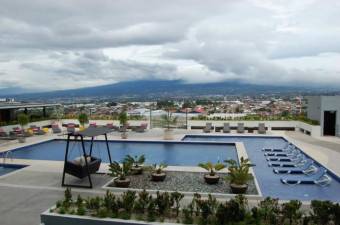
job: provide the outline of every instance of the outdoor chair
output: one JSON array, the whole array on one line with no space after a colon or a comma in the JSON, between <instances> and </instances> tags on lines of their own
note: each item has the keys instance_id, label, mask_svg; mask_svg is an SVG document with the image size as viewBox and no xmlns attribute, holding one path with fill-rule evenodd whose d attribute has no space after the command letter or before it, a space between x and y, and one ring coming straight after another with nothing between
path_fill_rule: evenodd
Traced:
<instances>
[{"instance_id":1,"label":"outdoor chair","mask_svg":"<svg viewBox=\"0 0 340 225\"><path fill-rule=\"evenodd\" d=\"M68 124L67 127L67 133L75 133L75 124Z\"/></svg>"},{"instance_id":2,"label":"outdoor chair","mask_svg":"<svg viewBox=\"0 0 340 225\"><path fill-rule=\"evenodd\" d=\"M327 174L327 170L325 169L321 170L320 169L317 173L312 176L298 177L286 176L288 177L283 177L280 179L283 184L293 185L304 184L315 184L321 186L326 186L330 184L332 180Z\"/></svg>"},{"instance_id":3,"label":"outdoor chair","mask_svg":"<svg viewBox=\"0 0 340 225\"><path fill-rule=\"evenodd\" d=\"M203 132L206 133L210 133L212 129L212 123L206 123L206 125L203 129Z\"/></svg>"},{"instance_id":4,"label":"outdoor chair","mask_svg":"<svg viewBox=\"0 0 340 225\"><path fill-rule=\"evenodd\" d=\"M229 123L224 123L223 129L223 133L230 133L230 127Z\"/></svg>"},{"instance_id":5,"label":"outdoor chair","mask_svg":"<svg viewBox=\"0 0 340 225\"><path fill-rule=\"evenodd\" d=\"M55 134L63 132L62 131L59 126L58 124L52 124L51 126L52 128L52 132Z\"/></svg>"},{"instance_id":6,"label":"outdoor chair","mask_svg":"<svg viewBox=\"0 0 340 225\"><path fill-rule=\"evenodd\" d=\"M237 133L244 133L245 132L244 123L238 123L237 129Z\"/></svg>"},{"instance_id":7,"label":"outdoor chair","mask_svg":"<svg viewBox=\"0 0 340 225\"><path fill-rule=\"evenodd\" d=\"M258 129L258 133L261 134L266 134L266 128L264 123L259 123Z\"/></svg>"}]
</instances>

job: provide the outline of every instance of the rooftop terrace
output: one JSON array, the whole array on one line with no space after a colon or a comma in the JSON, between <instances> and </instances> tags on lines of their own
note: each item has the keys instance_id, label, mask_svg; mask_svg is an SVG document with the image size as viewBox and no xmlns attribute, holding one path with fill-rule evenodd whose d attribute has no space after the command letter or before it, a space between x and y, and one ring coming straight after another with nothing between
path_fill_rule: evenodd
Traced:
<instances>
[{"instance_id":1,"label":"rooftop terrace","mask_svg":"<svg viewBox=\"0 0 340 225\"><path fill-rule=\"evenodd\" d=\"M13 224L23 225L40 223L40 214L52 205L63 196L64 189L61 185L61 181L63 162L59 161L33 160L25 159L7 159L5 163L14 164L22 164L31 165L25 168L0 177L0 191L1 195L0 202L1 225ZM271 130L264 136L281 136L285 138L301 149L337 175L340 176L340 167L338 163L340 160L340 139L335 137L319 137L317 138L306 135L298 131L279 131ZM4 141L0 142L0 152L1 152L50 140L64 138L64 136L49 133L41 136L35 136L28 138L26 143L19 143L15 140L13 141ZM103 174L98 174L93 176L94 189L73 189L74 195L81 194L87 196L91 196L105 193L104 185L112 179L109 175ZM129 132L128 140L148 140L159 141L163 140L163 129L151 129L143 133ZM176 129L174 132L174 141L181 141L184 136L190 134L202 134L202 130L192 130ZM173 167L169 166L168 170L195 171L201 172L205 171L195 167ZM121 140L120 133L114 132L108 136L109 140ZM82 183L87 181L81 181L76 178L68 177L68 182ZM103 164L100 169L101 172L107 172L107 164ZM206 135L226 135L221 133L212 133ZM229 136L240 135L233 131ZM259 135L255 133L249 134L242 134L242 136L253 135ZM229 198L226 196L219 196L222 198ZM64 149L59 150L64 152Z\"/></svg>"}]
</instances>

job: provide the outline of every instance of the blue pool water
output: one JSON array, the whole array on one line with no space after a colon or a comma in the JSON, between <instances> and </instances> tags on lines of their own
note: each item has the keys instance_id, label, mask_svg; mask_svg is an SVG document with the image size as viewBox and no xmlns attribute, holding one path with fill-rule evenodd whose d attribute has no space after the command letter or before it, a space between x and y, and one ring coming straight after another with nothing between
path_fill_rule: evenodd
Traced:
<instances>
[{"instance_id":1,"label":"blue pool water","mask_svg":"<svg viewBox=\"0 0 340 225\"><path fill-rule=\"evenodd\" d=\"M161 142L139 141L109 141L109 144L112 160L121 161L127 154L134 155L138 155L145 154L147 164L164 162L169 165L190 166L195 166L199 163L208 161L217 162L218 160L233 159L237 160L237 152L234 144L210 143L194 143L172 142ZM54 140L17 149L12 151L13 158L44 160L64 160L66 141L62 140ZM106 149L106 145L104 141L95 141L93 148L93 155L101 158L105 162L109 162L109 161ZM70 149L69 160L82 155L80 142L71 142ZM85 142L85 147L88 151L90 148L90 142Z\"/></svg>"},{"instance_id":2,"label":"blue pool water","mask_svg":"<svg viewBox=\"0 0 340 225\"><path fill-rule=\"evenodd\" d=\"M255 164L254 171L263 195L266 196L276 197L282 199L296 199L308 201L315 199L336 201L340 202L340 185L338 177L331 174L328 175L332 176L332 181L329 186L323 187L316 185L297 185L293 186L282 184L280 180L281 175L273 173L273 168L268 166L268 164L262 150L264 148L281 148L285 146L287 142L285 139L278 137L251 137L229 136L200 136L188 135L182 140L187 141L201 141L224 142L228 142L232 143L239 142L243 142L250 160ZM287 175L292 177L297 176L307 176L305 175Z\"/></svg>"},{"instance_id":3,"label":"blue pool water","mask_svg":"<svg viewBox=\"0 0 340 225\"><path fill-rule=\"evenodd\" d=\"M21 165L7 164L0 164L0 176L16 171L16 170L24 168L26 166Z\"/></svg>"}]
</instances>

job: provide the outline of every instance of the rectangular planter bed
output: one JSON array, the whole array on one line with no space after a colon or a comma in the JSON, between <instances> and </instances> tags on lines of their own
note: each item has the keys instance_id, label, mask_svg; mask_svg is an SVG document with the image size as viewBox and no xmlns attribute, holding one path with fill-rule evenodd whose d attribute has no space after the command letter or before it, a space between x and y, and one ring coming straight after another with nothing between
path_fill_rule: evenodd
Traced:
<instances>
[{"instance_id":1,"label":"rectangular planter bed","mask_svg":"<svg viewBox=\"0 0 340 225\"><path fill-rule=\"evenodd\" d=\"M41 224L46 225L95 225L146 225L150 224L155 225L180 225L182 224L163 222L165 223L157 222L150 222L142 221L130 220L126 220L110 218L99 218L87 216L83 216L64 214L51 213L49 209L40 215L41 219Z\"/></svg>"}]
</instances>

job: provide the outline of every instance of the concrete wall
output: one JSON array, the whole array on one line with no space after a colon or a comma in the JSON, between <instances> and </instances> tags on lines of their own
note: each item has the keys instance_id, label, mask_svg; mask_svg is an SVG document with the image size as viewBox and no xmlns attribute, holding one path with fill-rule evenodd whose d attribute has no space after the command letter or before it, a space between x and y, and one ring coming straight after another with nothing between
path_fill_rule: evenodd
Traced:
<instances>
[{"instance_id":1,"label":"concrete wall","mask_svg":"<svg viewBox=\"0 0 340 225\"><path fill-rule=\"evenodd\" d=\"M316 120L320 122L321 122L321 96L308 96L307 99L308 103L307 104L307 116L309 119Z\"/></svg>"}]
</instances>

